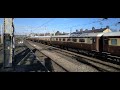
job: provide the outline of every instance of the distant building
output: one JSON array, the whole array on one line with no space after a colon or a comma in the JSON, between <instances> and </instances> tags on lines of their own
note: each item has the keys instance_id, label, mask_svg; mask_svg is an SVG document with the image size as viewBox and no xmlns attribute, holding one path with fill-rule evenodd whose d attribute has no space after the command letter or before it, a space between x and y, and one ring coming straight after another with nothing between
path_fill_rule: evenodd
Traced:
<instances>
[{"instance_id":1,"label":"distant building","mask_svg":"<svg viewBox=\"0 0 120 90\"><path fill-rule=\"evenodd\" d=\"M48 33L32 33L28 35L31 37L34 36L50 36L52 34Z\"/></svg>"},{"instance_id":2,"label":"distant building","mask_svg":"<svg viewBox=\"0 0 120 90\"><path fill-rule=\"evenodd\" d=\"M62 32L58 31L54 34L57 35L68 35L70 33L64 33L66 32L60 33Z\"/></svg>"},{"instance_id":3,"label":"distant building","mask_svg":"<svg viewBox=\"0 0 120 90\"><path fill-rule=\"evenodd\" d=\"M99 28L101 29L96 29L92 30L84 31L84 33L92 33L105 32L113 32L108 28Z\"/></svg>"},{"instance_id":4,"label":"distant building","mask_svg":"<svg viewBox=\"0 0 120 90\"><path fill-rule=\"evenodd\" d=\"M104 33L108 32L112 32L109 28L107 25L106 28L95 29L95 27L92 27L92 30L89 30L87 29L83 31L81 28L79 32L78 31L76 32L70 33L72 34L76 34L89 33L93 33L104 32Z\"/></svg>"}]
</instances>

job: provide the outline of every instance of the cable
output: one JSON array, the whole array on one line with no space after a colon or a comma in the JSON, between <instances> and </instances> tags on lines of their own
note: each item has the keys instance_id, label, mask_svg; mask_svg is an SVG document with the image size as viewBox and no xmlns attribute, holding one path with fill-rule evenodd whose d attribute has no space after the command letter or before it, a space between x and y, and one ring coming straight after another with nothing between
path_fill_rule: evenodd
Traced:
<instances>
[{"instance_id":1,"label":"cable","mask_svg":"<svg viewBox=\"0 0 120 90\"><path fill-rule=\"evenodd\" d=\"M86 24L80 24L69 27L63 29L71 28L83 25L85 26L88 25L95 23L97 23L103 20L99 20Z\"/></svg>"},{"instance_id":2,"label":"cable","mask_svg":"<svg viewBox=\"0 0 120 90\"><path fill-rule=\"evenodd\" d=\"M41 25L41 26L35 28L30 26L15 26L15 28L18 27L19 29L23 29L24 31L28 31L28 29L32 31L41 27L46 24L47 24L53 20L54 19L51 19L49 20Z\"/></svg>"},{"instance_id":3,"label":"cable","mask_svg":"<svg viewBox=\"0 0 120 90\"><path fill-rule=\"evenodd\" d=\"M109 18L100 18L99 20L95 21L85 24L80 24L76 25L63 28L63 29L72 28L79 26L83 26L83 27L87 25L90 25L96 23L100 23L100 24L103 28L104 24L103 26L103 21L109 20ZM37 29L37 30L43 26L49 23L54 19L56 18L53 18L51 19L46 22L42 24L38 27L34 27L28 26L21 27L19 28L26 29L29 30L27 29L33 30ZM117 25L115 26L120 25L120 22L119 22L114 25ZM65 22L64 24L66 24ZM113 24L112 26L114 26ZM62 26L63 26L63 25L62 24Z\"/></svg>"},{"instance_id":4,"label":"cable","mask_svg":"<svg viewBox=\"0 0 120 90\"><path fill-rule=\"evenodd\" d=\"M52 18L54 19L51 19L48 21L39 26L38 28L40 28L46 24L50 22L56 18ZM37 29L36 27L35 29Z\"/></svg>"}]
</instances>

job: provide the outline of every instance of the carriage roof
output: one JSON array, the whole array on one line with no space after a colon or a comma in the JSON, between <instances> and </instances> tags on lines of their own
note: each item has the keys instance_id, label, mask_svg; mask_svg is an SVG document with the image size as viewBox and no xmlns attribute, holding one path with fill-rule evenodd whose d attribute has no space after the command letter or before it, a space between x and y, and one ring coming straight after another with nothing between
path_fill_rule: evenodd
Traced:
<instances>
[{"instance_id":1,"label":"carriage roof","mask_svg":"<svg viewBox=\"0 0 120 90\"><path fill-rule=\"evenodd\" d=\"M33 38L50 38L52 36L32 36L34 37L30 37Z\"/></svg>"},{"instance_id":2,"label":"carriage roof","mask_svg":"<svg viewBox=\"0 0 120 90\"><path fill-rule=\"evenodd\" d=\"M120 36L120 32L108 32L110 33L106 33L102 36Z\"/></svg>"},{"instance_id":3,"label":"carriage roof","mask_svg":"<svg viewBox=\"0 0 120 90\"><path fill-rule=\"evenodd\" d=\"M57 35L55 36L51 36L53 37L57 37L55 38L60 37L70 37L70 35Z\"/></svg>"},{"instance_id":4,"label":"carriage roof","mask_svg":"<svg viewBox=\"0 0 120 90\"><path fill-rule=\"evenodd\" d=\"M100 37L105 33L84 33L82 34L72 34L71 37Z\"/></svg>"}]
</instances>

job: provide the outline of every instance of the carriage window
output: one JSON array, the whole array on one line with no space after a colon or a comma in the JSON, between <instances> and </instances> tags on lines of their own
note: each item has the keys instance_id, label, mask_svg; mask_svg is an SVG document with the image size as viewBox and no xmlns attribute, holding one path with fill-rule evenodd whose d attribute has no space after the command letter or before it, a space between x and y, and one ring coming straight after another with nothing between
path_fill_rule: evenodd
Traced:
<instances>
[{"instance_id":1,"label":"carriage window","mask_svg":"<svg viewBox=\"0 0 120 90\"><path fill-rule=\"evenodd\" d=\"M93 43L97 42L96 41L95 37L94 39L93 37Z\"/></svg>"},{"instance_id":2,"label":"carriage window","mask_svg":"<svg viewBox=\"0 0 120 90\"><path fill-rule=\"evenodd\" d=\"M61 41L61 38L59 38L59 41Z\"/></svg>"},{"instance_id":3,"label":"carriage window","mask_svg":"<svg viewBox=\"0 0 120 90\"><path fill-rule=\"evenodd\" d=\"M56 38L56 41L58 41L58 38Z\"/></svg>"},{"instance_id":4,"label":"carriage window","mask_svg":"<svg viewBox=\"0 0 120 90\"><path fill-rule=\"evenodd\" d=\"M103 43L106 45L108 45L109 41L109 38L108 37L104 37L103 39Z\"/></svg>"},{"instance_id":5,"label":"carriage window","mask_svg":"<svg viewBox=\"0 0 120 90\"><path fill-rule=\"evenodd\" d=\"M77 42L77 39L72 39L73 42Z\"/></svg>"},{"instance_id":6,"label":"carriage window","mask_svg":"<svg viewBox=\"0 0 120 90\"><path fill-rule=\"evenodd\" d=\"M117 45L117 39L111 39L111 45Z\"/></svg>"},{"instance_id":7,"label":"carriage window","mask_svg":"<svg viewBox=\"0 0 120 90\"><path fill-rule=\"evenodd\" d=\"M63 41L65 41L65 38L63 38Z\"/></svg>"},{"instance_id":8,"label":"carriage window","mask_svg":"<svg viewBox=\"0 0 120 90\"><path fill-rule=\"evenodd\" d=\"M79 39L79 42L85 42L85 39Z\"/></svg>"},{"instance_id":9,"label":"carriage window","mask_svg":"<svg viewBox=\"0 0 120 90\"><path fill-rule=\"evenodd\" d=\"M67 41L71 41L71 39L67 39Z\"/></svg>"}]
</instances>

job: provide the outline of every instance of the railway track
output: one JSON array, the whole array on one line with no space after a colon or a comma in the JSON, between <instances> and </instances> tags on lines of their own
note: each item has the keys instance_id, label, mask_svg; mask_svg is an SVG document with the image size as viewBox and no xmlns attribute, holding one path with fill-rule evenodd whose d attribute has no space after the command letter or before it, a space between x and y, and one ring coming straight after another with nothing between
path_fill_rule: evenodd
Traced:
<instances>
[{"instance_id":1,"label":"railway track","mask_svg":"<svg viewBox=\"0 0 120 90\"><path fill-rule=\"evenodd\" d=\"M35 47L31 46L29 43L25 42L26 46L32 50L34 54L42 64L44 66L51 72L67 72L67 70L66 70L58 64L57 63L53 61L49 58L40 52L39 50L35 49Z\"/></svg>"},{"instance_id":2,"label":"railway track","mask_svg":"<svg viewBox=\"0 0 120 90\"><path fill-rule=\"evenodd\" d=\"M49 70L40 62L38 57L34 54L34 50L31 49L25 46L27 45L23 44L24 45L17 45L15 51L16 49L16 54L14 59L16 60L13 62L14 66L14 71L12 72L49 72Z\"/></svg>"},{"instance_id":3,"label":"railway track","mask_svg":"<svg viewBox=\"0 0 120 90\"><path fill-rule=\"evenodd\" d=\"M2 68L3 64L3 49L2 45L0 48L1 48L0 54L1 52L0 59L0 72L48 72L50 71L46 68L45 67L40 61L39 58L34 55L34 52L24 45L21 46L17 45L15 47L15 54L13 64L13 68L9 69L4 69Z\"/></svg>"},{"instance_id":4,"label":"railway track","mask_svg":"<svg viewBox=\"0 0 120 90\"><path fill-rule=\"evenodd\" d=\"M3 64L3 48L1 48L0 53L0 68L2 68ZM15 49L15 56L24 50L26 49L23 47L18 47L16 48Z\"/></svg>"},{"instance_id":5,"label":"railway track","mask_svg":"<svg viewBox=\"0 0 120 90\"><path fill-rule=\"evenodd\" d=\"M69 53L65 52L64 53L62 49L62 53L60 49L60 51L58 50L54 50L54 52L61 53L59 54L65 55L74 59L82 63L90 66L98 70L98 71L105 72L115 72L120 71L120 68L116 67L111 66L113 65L106 64L102 62L100 62L96 60L92 59L89 59L85 57L84 58L79 56L79 55Z\"/></svg>"},{"instance_id":6,"label":"railway track","mask_svg":"<svg viewBox=\"0 0 120 90\"><path fill-rule=\"evenodd\" d=\"M24 56L20 62L18 62L15 68L15 72L49 72L49 70L40 62L38 56L37 58L33 51L29 49L30 51Z\"/></svg>"},{"instance_id":7,"label":"railway track","mask_svg":"<svg viewBox=\"0 0 120 90\"><path fill-rule=\"evenodd\" d=\"M46 56L49 57L52 61L56 63L66 71L69 72L94 72L95 70L96 69L92 70L94 69L90 67L88 69L88 66L82 64L81 66L80 64L80 66L72 62L67 60L67 59L62 57L55 53L49 52L51 51L46 50L42 47L41 47L36 44L32 42L29 42L30 46L31 45L38 50L40 50L38 51L42 53Z\"/></svg>"},{"instance_id":8,"label":"railway track","mask_svg":"<svg viewBox=\"0 0 120 90\"><path fill-rule=\"evenodd\" d=\"M43 48L50 51L50 52L54 52L58 54L58 55L63 57L66 58L67 56L68 59L66 60L72 61L70 62L75 63L79 65L78 62L84 64L86 64L86 66L89 66L101 72L119 72L120 70L120 66L118 65L107 62L106 62L93 58L82 55L69 51L54 47L46 45L35 43L33 43L41 46L43 47Z\"/></svg>"}]
</instances>

